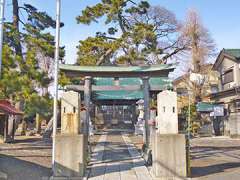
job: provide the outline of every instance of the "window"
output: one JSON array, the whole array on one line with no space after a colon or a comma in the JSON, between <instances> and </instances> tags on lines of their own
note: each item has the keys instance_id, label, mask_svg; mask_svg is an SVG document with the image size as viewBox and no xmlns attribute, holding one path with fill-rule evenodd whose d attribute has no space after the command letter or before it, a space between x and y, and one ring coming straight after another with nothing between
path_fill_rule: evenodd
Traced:
<instances>
[{"instance_id":1,"label":"window","mask_svg":"<svg viewBox=\"0 0 240 180\"><path fill-rule=\"evenodd\" d=\"M222 73L222 83L225 84L229 83L234 81L233 76L233 69L231 69L225 72L224 73L223 75Z\"/></svg>"},{"instance_id":2,"label":"window","mask_svg":"<svg viewBox=\"0 0 240 180\"><path fill-rule=\"evenodd\" d=\"M178 96L188 96L188 90L185 88L177 88L177 91L176 89Z\"/></svg>"},{"instance_id":3,"label":"window","mask_svg":"<svg viewBox=\"0 0 240 180\"><path fill-rule=\"evenodd\" d=\"M211 93L216 93L220 90L218 90L218 86L216 85L211 85Z\"/></svg>"}]
</instances>

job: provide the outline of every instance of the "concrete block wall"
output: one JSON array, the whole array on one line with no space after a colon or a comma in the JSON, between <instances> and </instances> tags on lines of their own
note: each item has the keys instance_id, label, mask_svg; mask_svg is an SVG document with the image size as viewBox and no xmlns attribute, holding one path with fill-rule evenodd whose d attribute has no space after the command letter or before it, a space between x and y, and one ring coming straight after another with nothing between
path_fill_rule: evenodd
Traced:
<instances>
[{"instance_id":1,"label":"concrete block wall","mask_svg":"<svg viewBox=\"0 0 240 180\"><path fill-rule=\"evenodd\" d=\"M55 156L54 173L54 177L75 177L73 178L79 177L83 177L86 167L86 157L87 157L84 150L85 141L86 137L83 136L85 135L68 135L64 134L66 135L58 135L54 138L56 138L56 143L55 147L56 149Z\"/></svg>"},{"instance_id":2,"label":"concrete block wall","mask_svg":"<svg viewBox=\"0 0 240 180\"><path fill-rule=\"evenodd\" d=\"M152 136L154 142L152 146L153 160L152 173L156 178L167 179L165 180L174 179L183 179L188 176L187 175L187 167L186 146L186 140L185 135L179 134L161 134L157 133Z\"/></svg>"},{"instance_id":3,"label":"concrete block wall","mask_svg":"<svg viewBox=\"0 0 240 180\"><path fill-rule=\"evenodd\" d=\"M240 138L240 112L235 112L233 113L234 112L230 113L228 120L229 120L229 124L230 136L234 138Z\"/></svg>"}]
</instances>

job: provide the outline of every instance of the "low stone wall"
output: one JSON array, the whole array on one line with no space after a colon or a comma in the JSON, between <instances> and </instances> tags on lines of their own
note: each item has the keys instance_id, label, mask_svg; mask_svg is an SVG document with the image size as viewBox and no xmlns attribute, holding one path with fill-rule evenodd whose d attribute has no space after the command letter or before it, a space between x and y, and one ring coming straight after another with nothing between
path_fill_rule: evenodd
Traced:
<instances>
[{"instance_id":1,"label":"low stone wall","mask_svg":"<svg viewBox=\"0 0 240 180\"><path fill-rule=\"evenodd\" d=\"M179 134L161 134L157 133L153 135L153 142L152 146L153 160L152 173L156 178L167 179L165 180L172 179L183 179L188 176L187 175L187 167L186 146L186 140L185 135Z\"/></svg>"},{"instance_id":2,"label":"low stone wall","mask_svg":"<svg viewBox=\"0 0 240 180\"><path fill-rule=\"evenodd\" d=\"M84 153L85 140L84 135L58 135L54 138L56 138L56 144L55 148L56 148L55 158L54 173L54 177L83 177L86 167L86 153Z\"/></svg>"},{"instance_id":3,"label":"low stone wall","mask_svg":"<svg viewBox=\"0 0 240 180\"><path fill-rule=\"evenodd\" d=\"M238 112L234 113L230 113L229 117L229 121L230 135L233 138L240 138L240 113Z\"/></svg>"}]
</instances>

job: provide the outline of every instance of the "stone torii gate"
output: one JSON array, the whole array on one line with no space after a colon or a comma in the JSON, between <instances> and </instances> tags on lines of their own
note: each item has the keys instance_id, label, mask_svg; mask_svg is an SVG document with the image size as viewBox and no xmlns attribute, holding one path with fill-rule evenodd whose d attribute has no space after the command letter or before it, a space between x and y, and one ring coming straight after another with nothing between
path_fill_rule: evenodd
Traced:
<instances>
[{"instance_id":1,"label":"stone torii gate","mask_svg":"<svg viewBox=\"0 0 240 180\"><path fill-rule=\"evenodd\" d=\"M60 71L65 73L68 78L79 77L84 78L84 85L71 85L67 86L67 90L82 91L84 92L84 102L86 110L86 116L84 120L83 127L83 137L87 139L82 141L88 142L88 136L90 112L91 91L115 91L119 90L132 91L137 91L142 90L144 95L144 108L145 130L144 142L147 148L149 145L150 130L148 122L150 118L150 91L161 91L160 86L151 86L148 80L152 77L168 77L169 73L175 69L175 64L166 64L147 66L132 66L128 67L124 66L80 66L60 64ZM142 79L142 85L136 85L122 86L117 84L110 86L98 86L92 85L91 80L95 77L100 77L123 78L130 78L130 77ZM60 166L58 162L54 169L57 170L58 168L62 170L56 172L63 172L64 174L64 169L68 170L69 177L73 177L82 176L85 168L81 168L81 172L76 172L77 167L68 167L62 160ZM87 150L86 144L85 144L83 149ZM62 174L56 173L58 177ZM59 157L62 154L57 153ZM56 148L60 148L57 145ZM65 146L64 148L66 148L66 143Z\"/></svg>"},{"instance_id":2,"label":"stone torii gate","mask_svg":"<svg viewBox=\"0 0 240 180\"><path fill-rule=\"evenodd\" d=\"M84 82L85 80L84 86L77 85L73 85L67 86L68 90L80 91L84 91L84 102L86 109L86 119L84 125L84 132L88 135L88 126L89 122L88 122L90 115L90 107L91 91L108 91L121 90L132 91L143 90L144 94L144 119L149 121L150 117L150 91L160 91L161 89L160 85L158 86L150 86L149 81L150 77L168 77L169 73L175 69L175 64L166 64L147 66L132 66L128 67L124 66L85 66L65 65L60 65L60 70L65 73L67 77L84 77ZM95 77L107 77L120 78L139 77L142 79L143 85L141 86L137 85L125 86L116 85L112 86L97 86L91 85L91 79ZM145 135L144 142L148 148L149 142L149 129L147 121L145 121Z\"/></svg>"}]
</instances>

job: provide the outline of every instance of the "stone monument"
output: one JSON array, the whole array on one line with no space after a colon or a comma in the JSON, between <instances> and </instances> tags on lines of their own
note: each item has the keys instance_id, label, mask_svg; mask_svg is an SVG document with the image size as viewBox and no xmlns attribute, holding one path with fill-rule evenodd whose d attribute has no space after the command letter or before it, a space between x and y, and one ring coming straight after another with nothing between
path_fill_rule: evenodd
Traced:
<instances>
[{"instance_id":1,"label":"stone monument","mask_svg":"<svg viewBox=\"0 0 240 180\"><path fill-rule=\"evenodd\" d=\"M81 103L80 96L78 93L71 91L67 92L64 92L61 99L61 134L56 135L55 140L55 151L54 174L55 179L61 178L62 179L80 178L84 176L86 165L85 147L86 145L86 136L82 134L80 117L80 113Z\"/></svg>"},{"instance_id":2,"label":"stone monument","mask_svg":"<svg viewBox=\"0 0 240 180\"><path fill-rule=\"evenodd\" d=\"M184 179L187 175L187 162L186 153L187 155L186 146L186 140L184 134L178 134L178 127L177 104L177 96L175 92L166 90L158 94L157 99L157 113L158 115L156 119L156 132L152 134L152 152L153 164L151 172L153 176L159 178L163 180L174 179Z\"/></svg>"},{"instance_id":3,"label":"stone monument","mask_svg":"<svg viewBox=\"0 0 240 180\"><path fill-rule=\"evenodd\" d=\"M177 104L177 96L176 92L170 91L163 91L157 95L157 109L158 113L157 120L157 132L159 132L161 134L178 134L178 123Z\"/></svg>"},{"instance_id":4,"label":"stone monument","mask_svg":"<svg viewBox=\"0 0 240 180\"><path fill-rule=\"evenodd\" d=\"M79 134L81 131L81 125L80 116L81 104L80 95L76 92L70 91L68 92L64 92L61 99L61 134Z\"/></svg>"}]
</instances>

